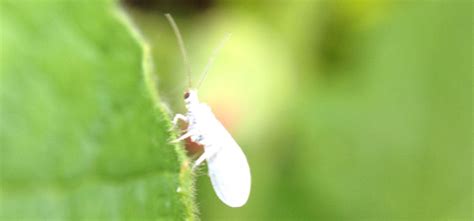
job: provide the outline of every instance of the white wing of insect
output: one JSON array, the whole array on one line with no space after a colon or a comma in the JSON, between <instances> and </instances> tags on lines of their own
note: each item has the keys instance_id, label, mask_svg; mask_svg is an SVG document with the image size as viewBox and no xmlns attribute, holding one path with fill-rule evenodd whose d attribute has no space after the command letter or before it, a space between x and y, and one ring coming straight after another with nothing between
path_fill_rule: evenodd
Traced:
<instances>
[{"instance_id":1,"label":"white wing of insect","mask_svg":"<svg viewBox=\"0 0 474 221\"><path fill-rule=\"evenodd\" d=\"M232 207L238 207L242 206L247 202L250 192L251 182L250 169L245 155L237 143L225 129L219 121L215 120L215 131L219 130L220 133L215 132L220 136L216 138L216 144L219 149L217 153L207 158L208 168L210 178L215 191L218 196L223 202Z\"/></svg>"},{"instance_id":2,"label":"white wing of insect","mask_svg":"<svg viewBox=\"0 0 474 221\"><path fill-rule=\"evenodd\" d=\"M195 162L193 169L205 160L207 161L209 175L214 189L220 200L230 207L241 207L246 203L249 197L251 185L251 180L250 169L246 158L242 150L230 134L218 120L207 105L199 102L196 90L189 89L184 95L186 106L188 110L186 116L177 113L172 123L176 125L178 120L186 121L188 124L187 132L176 140L175 143L190 137L192 141L204 146L204 153ZM188 61L182 39L177 26L170 15L165 14L174 30L186 65ZM198 86L201 84L207 74L209 68L213 61L218 50L222 47L223 43L216 49L211 57ZM189 80L191 75L188 67L188 74Z\"/></svg>"}]
</instances>

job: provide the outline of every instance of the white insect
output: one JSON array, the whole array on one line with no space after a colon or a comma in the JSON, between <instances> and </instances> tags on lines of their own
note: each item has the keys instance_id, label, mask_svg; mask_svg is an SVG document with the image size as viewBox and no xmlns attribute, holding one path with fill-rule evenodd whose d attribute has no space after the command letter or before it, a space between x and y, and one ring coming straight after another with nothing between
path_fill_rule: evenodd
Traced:
<instances>
[{"instance_id":1,"label":"white insect","mask_svg":"<svg viewBox=\"0 0 474 221\"><path fill-rule=\"evenodd\" d=\"M177 126L178 120L186 121L188 125L185 133L172 142L178 142L188 138L204 147L204 153L194 162L193 170L205 160L207 161L209 175L214 189L220 200L230 207L241 207L246 203L249 197L251 185L251 180L250 169L245 155L239 146L230 134L217 119L212 112L209 106L199 101L196 89L191 89L191 85L190 70L184 44L178 28L172 17L168 13L165 15L170 23L175 33L187 69L190 87L184 94L184 99L186 107L188 111L186 115L176 114L173 120L173 124ZM228 35L218 48L216 48L207 65L198 86L202 83L217 53L229 37Z\"/></svg>"}]
</instances>

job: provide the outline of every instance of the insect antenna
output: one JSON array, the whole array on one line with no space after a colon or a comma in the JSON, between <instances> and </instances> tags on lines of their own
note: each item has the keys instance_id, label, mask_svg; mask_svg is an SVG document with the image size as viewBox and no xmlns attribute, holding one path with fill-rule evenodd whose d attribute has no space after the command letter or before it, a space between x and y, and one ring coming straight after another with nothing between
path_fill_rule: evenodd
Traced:
<instances>
[{"instance_id":1,"label":"insect antenna","mask_svg":"<svg viewBox=\"0 0 474 221\"><path fill-rule=\"evenodd\" d=\"M178 44L186 67L187 77L188 75L189 86L191 89L192 84L191 77L191 70L185 47L184 42L181 35L178 27L173 18L169 13L165 14L165 15L169 22L177 38Z\"/></svg>"},{"instance_id":2,"label":"insect antenna","mask_svg":"<svg viewBox=\"0 0 474 221\"><path fill-rule=\"evenodd\" d=\"M208 62L204 69L203 73L201 74L201 78L198 83L196 87L196 89L198 89L205 79L209 71L209 70L213 63L219 52L223 47L226 42L230 39L231 35L229 32L220 43L214 50L210 57Z\"/></svg>"}]
</instances>

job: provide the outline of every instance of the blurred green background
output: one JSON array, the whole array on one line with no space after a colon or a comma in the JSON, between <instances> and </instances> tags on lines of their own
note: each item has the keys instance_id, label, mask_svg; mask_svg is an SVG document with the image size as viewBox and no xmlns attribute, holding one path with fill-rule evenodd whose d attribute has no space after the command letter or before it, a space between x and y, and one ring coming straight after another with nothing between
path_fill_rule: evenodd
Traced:
<instances>
[{"instance_id":1,"label":"blurred green background","mask_svg":"<svg viewBox=\"0 0 474 221\"><path fill-rule=\"evenodd\" d=\"M118 3L123 7L151 47L161 110L154 110L142 78L141 49L127 29L112 18L109 0L99 4L88 1L24 1L18 8L15 1L0 0L1 63L1 90L0 153L1 167L0 218L8 220L23 212L26 218L66 220L190 220L193 209L186 187L182 193L176 189L187 185L187 161L169 143L169 120L163 113L185 113L182 95L187 86L185 70L175 37L163 13L171 13L180 27L190 57L193 81L197 81L212 51L228 32L233 34L218 56L199 92L201 101L209 104L246 153L252 172L252 190L248 203L242 208L229 208L219 201L213 190L204 165L197 173L194 199L198 209L197 215L202 221L246 220L473 220L473 206L472 80L473 72L473 5L472 1L428 0L271 1L217 0L123 0ZM22 103L30 98L31 109ZM30 117L36 127L27 127ZM25 127L30 134L19 134Z\"/></svg>"},{"instance_id":2,"label":"blurred green background","mask_svg":"<svg viewBox=\"0 0 474 221\"><path fill-rule=\"evenodd\" d=\"M472 13L473 5L471 1L213 1L161 1L129 0L126 4L134 19L152 45L161 94L174 111L183 112L181 94L187 85L184 67L175 38L162 13L172 13L180 27L190 56L193 78L197 80L212 51L229 31L233 36L221 52L200 90L201 100L210 104L217 115L226 125L246 153L251 166L253 182L250 200L242 209L227 208L215 195L208 177L202 174L197 180L197 198L201 220L472 220L472 176L472 57L473 47Z\"/></svg>"}]
</instances>

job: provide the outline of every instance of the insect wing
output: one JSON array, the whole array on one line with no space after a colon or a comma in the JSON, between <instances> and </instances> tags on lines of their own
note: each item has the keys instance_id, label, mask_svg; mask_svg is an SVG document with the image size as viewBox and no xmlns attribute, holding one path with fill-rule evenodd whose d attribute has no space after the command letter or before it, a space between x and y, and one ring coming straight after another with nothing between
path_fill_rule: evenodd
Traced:
<instances>
[{"instance_id":1,"label":"insect wing","mask_svg":"<svg viewBox=\"0 0 474 221\"><path fill-rule=\"evenodd\" d=\"M215 138L215 144L218 145L219 151L211 157L207 159L209 175L214 189L218 197L226 204L231 207L241 207L246 203L249 197L251 185L251 180L250 169L245 155L237 143L217 119L216 120L216 129L218 128L220 136Z\"/></svg>"}]
</instances>

